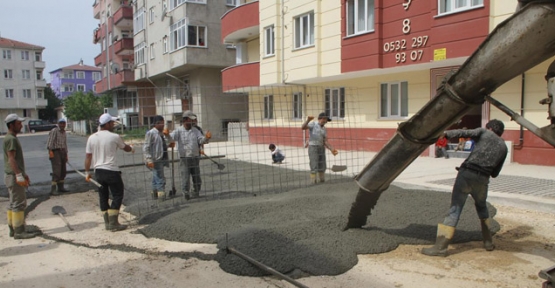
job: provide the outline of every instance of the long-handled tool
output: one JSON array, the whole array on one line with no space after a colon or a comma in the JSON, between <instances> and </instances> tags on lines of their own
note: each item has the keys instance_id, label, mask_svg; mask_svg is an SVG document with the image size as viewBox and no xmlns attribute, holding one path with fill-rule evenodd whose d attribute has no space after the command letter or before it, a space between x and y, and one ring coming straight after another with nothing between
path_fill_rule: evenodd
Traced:
<instances>
[{"instance_id":1,"label":"long-handled tool","mask_svg":"<svg viewBox=\"0 0 555 288\"><path fill-rule=\"evenodd\" d=\"M86 179L86 175L78 170L69 162L66 163L76 172L82 176ZM100 184L95 180L91 178L90 181L92 183L98 187L100 188L103 186Z\"/></svg>"},{"instance_id":2,"label":"long-handled tool","mask_svg":"<svg viewBox=\"0 0 555 288\"><path fill-rule=\"evenodd\" d=\"M345 165L334 165L329 169L333 172L341 172L347 170L347 166Z\"/></svg>"},{"instance_id":3,"label":"long-handled tool","mask_svg":"<svg viewBox=\"0 0 555 288\"><path fill-rule=\"evenodd\" d=\"M172 184L172 188L170 192L170 197L174 197L176 195L175 178L174 173L174 149L172 146L171 151L171 172Z\"/></svg>"},{"instance_id":4,"label":"long-handled tool","mask_svg":"<svg viewBox=\"0 0 555 288\"><path fill-rule=\"evenodd\" d=\"M53 206L52 209L52 213L55 214L59 215L65 223L69 230L72 231L74 230L70 225L64 215L67 213L63 206Z\"/></svg>"},{"instance_id":5,"label":"long-handled tool","mask_svg":"<svg viewBox=\"0 0 555 288\"><path fill-rule=\"evenodd\" d=\"M218 162L214 160L210 157L208 155L204 154L204 156L208 158L210 160L215 164L217 165L219 170L221 170L225 169L225 165Z\"/></svg>"}]
</instances>

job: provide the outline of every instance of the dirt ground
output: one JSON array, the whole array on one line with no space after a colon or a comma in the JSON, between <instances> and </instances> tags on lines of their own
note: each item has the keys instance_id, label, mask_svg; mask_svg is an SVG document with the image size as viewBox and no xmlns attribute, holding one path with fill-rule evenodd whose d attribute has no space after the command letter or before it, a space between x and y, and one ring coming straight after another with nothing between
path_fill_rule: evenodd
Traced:
<instances>
[{"instance_id":1,"label":"dirt ground","mask_svg":"<svg viewBox=\"0 0 555 288\"><path fill-rule=\"evenodd\" d=\"M168 241L146 237L135 231L142 227L127 213L122 214L133 227L125 231L114 233L104 231L102 219L98 213L97 194L91 191L47 199L34 199L29 201L40 201L27 217L28 224L37 225L46 235L28 240L16 240L9 238L5 217L0 217L0 286L7 287L174 287L178 286L197 287L295 287L274 277L242 277L223 272L214 258L217 252L216 244L193 244ZM541 287L542 280L537 276L540 269L555 265L555 215L497 205L497 214L495 218L501 225L501 230L493 237L498 249L492 252L484 252L481 242L474 242L451 245L449 257L439 258L423 256L419 252L423 245L402 245L392 252L374 255L359 255L358 264L346 273L336 276L305 277L297 280L309 287ZM66 216L74 231L69 231L60 217L51 213L53 205L61 205L68 211ZM3 197L0 201L0 211L5 211L7 200Z\"/></svg>"}]
</instances>

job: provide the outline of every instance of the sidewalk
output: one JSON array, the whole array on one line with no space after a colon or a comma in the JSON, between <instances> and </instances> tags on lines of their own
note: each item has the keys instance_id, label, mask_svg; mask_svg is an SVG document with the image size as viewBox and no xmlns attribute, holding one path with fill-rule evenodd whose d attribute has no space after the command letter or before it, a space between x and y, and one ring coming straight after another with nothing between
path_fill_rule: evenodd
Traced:
<instances>
[{"instance_id":1,"label":"sidewalk","mask_svg":"<svg viewBox=\"0 0 555 288\"><path fill-rule=\"evenodd\" d=\"M498 178L491 178L488 201L495 204L512 206L555 214L555 167L534 165L524 165L506 162ZM465 160L461 158L452 158L448 159L428 157L419 157L400 174L392 184L407 189L425 189L450 192L454 183L457 172L454 168L458 166ZM270 154L266 144L253 144L234 142L220 142L206 145L205 150L208 155L224 155L227 159L253 162L267 165L271 165ZM328 169L333 165L348 165L348 170L339 174L344 176L353 177L366 166L378 152L350 151L340 151L338 156L334 157L328 152L327 159ZM286 160L279 166L308 173L308 157L306 148L277 145L286 153Z\"/></svg>"}]
</instances>

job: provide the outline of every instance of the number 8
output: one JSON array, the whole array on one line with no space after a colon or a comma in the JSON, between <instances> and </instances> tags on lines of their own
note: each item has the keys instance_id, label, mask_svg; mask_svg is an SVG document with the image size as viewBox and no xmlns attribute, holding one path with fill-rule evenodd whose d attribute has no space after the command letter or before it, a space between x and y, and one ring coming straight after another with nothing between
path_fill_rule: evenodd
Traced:
<instances>
[{"instance_id":1,"label":"number 8","mask_svg":"<svg viewBox=\"0 0 555 288\"><path fill-rule=\"evenodd\" d=\"M403 22L403 28L402 30L404 34L408 34L409 33L411 29L410 24L410 19L404 19Z\"/></svg>"}]
</instances>

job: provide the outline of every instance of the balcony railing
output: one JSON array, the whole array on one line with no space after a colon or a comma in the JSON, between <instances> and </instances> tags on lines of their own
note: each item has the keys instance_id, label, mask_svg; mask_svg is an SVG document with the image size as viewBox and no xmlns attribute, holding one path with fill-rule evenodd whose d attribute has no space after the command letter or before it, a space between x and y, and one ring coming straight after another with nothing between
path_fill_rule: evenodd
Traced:
<instances>
[{"instance_id":1,"label":"balcony railing","mask_svg":"<svg viewBox=\"0 0 555 288\"><path fill-rule=\"evenodd\" d=\"M34 64L34 68L37 69L44 69L45 67L45 62L43 61L35 61Z\"/></svg>"},{"instance_id":2,"label":"balcony railing","mask_svg":"<svg viewBox=\"0 0 555 288\"><path fill-rule=\"evenodd\" d=\"M260 16L259 7L259 1L253 1L234 8L225 13L221 18L221 36L222 42L235 42L241 39L249 38L249 34L255 35L259 34L258 27L260 25L259 14Z\"/></svg>"},{"instance_id":3,"label":"balcony railing","mask_svg":"<svg viewBox=\"0 0 555 288\"><path fill-rule=\"evenodd\" d=\"M134 80L134 74L132 70L124 69L115 74L110 74L110 84L108 87L108 79L104 78L96 83L96 92L101 93L114 88L127 85L126 83L133 82Z\"/></svg>"},{"instance_id":4,"label":"balcony railing","mask_svg":"<svg viewBox=\"0 0 555 288\"><path fill-rule=\"evenodd\" d=\"M114 25L118 26L120 25L127 26L132 25L133 15L133 11L132 6L123 5L125 6L121 6L114 14L113 17ZM123 20L127 20L128 21L123 21Z\"/></svg>"},{"instance_id":5,"label":"balcony railing","mask_svg":"<svg viewBox=\"0 0 555 288\"><path fill-rule=\"evenodd\" d=\"M241 88L246 87L255 87L260 86L260 62L252 62L250 63L240 64L225 68L222 72L222 77L223 91L230 91Z\"/></svg>"},{"instance_id":6,"label":"balcony railing","mask_svg":"<svg viewBox=\"0 0 555 288\"><path fill-rule=\"evenodd\" d=\"M104 62L105 64L106 56L105 52L103 52L101 53L95 57L95 66L98 67L102 65Z\"/></svg>"},{"instance_id":7,"label":"balcony railing","mask_svg":"<svg viewBox=\"0 0 555 288\"><path fill-rule=\"evenodd\" d=\"M35 80L35 86L38 87L45 87L47 86L46 84L46 80L44 79L40 79L42 80Z\"/></svg>"},{"instance_id":8,"label":"balcony railing","mask_svg":"<svg viewBox=\"0 0 555 288\"><path fill-rule=\"evenodd\" d=\"M119 40L114 43L114 52L118 55L130 55L134 53L133 38L124 38Z\"/></svg>"}]
</instances>

